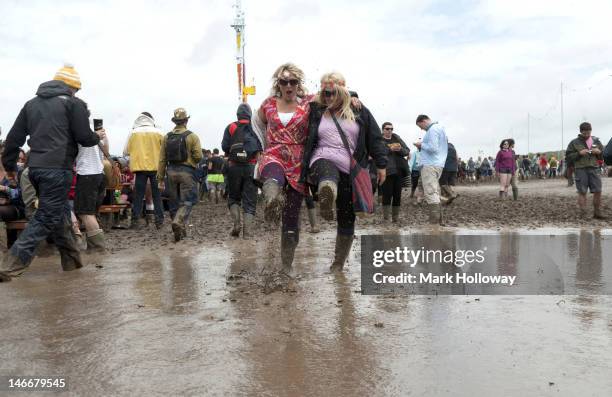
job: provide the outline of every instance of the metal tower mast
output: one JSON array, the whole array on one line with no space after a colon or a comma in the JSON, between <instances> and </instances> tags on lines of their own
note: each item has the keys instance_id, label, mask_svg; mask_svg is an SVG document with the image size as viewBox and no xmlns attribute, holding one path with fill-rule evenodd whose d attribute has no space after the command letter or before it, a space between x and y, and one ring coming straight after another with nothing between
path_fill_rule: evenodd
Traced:
<instances>
[{"instance_id":1,"label":"metal tower mast","mask_svg":"<svg viewBox=\"0 0 612 397\"><path fill-rule=\"evenodd\" d=\"M246 103L248 95L255 95L255 86L246 86L246 69L244 52L245 42L245 27L244 12L241 5L241 0L236 0L233 6L236 10L234 22L231 26L236 31L236 56L238 85L238 96L239 102Z\"/></svg>"}]
</instances>

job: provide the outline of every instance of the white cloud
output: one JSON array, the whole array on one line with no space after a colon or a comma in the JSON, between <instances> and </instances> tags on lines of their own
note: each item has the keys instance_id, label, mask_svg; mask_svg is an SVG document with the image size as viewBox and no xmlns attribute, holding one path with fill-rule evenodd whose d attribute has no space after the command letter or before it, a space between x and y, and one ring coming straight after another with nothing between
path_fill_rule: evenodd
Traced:
<instances>
[{"instance_id":1,"label":"white cloud","mask_svg":"<svg viewBox=\"0 0 612 397\"><path fill-rule=\"evenodd\" d=\"M411 143L420 134L413 121L420 112L442 121L463 158L482 150L493 155L501 138L515 136L519 152L527 149L527 112L532 114L530 145L532 150L561 149L560 82L565 82L565 145L583 119L592 121L596 134L607 140L612 132L612 124L606 104L612 94L612 50L607 43L612 34L612 27L607 20L612 13L612 3L605 1L437 1L318 1L243 0L247 22L246 51L248 80L255 79L258 94L249 101L257 107L269 92L270 76L277 66L289 60L304 68L312 90L321 74L330 70L341 71L379 122L392 120L398 133ZM39 83L50 79L65 59L74 63L83 80L84 88L79 95L89 103L95 116L104 117L113 152L120 152L133 120L140 111L149 110L166 130L171 128L171 110L182 105L192 113L191 128L197 132L206 148L219 146L223 129L235 116L237 94L231 0L162 2L158 1L123 2L111 0L96 2L1 2L0 66L3 89L0 93L0 125L6 134L23 103L33 95Z\"/></svg>"}]
</instances>

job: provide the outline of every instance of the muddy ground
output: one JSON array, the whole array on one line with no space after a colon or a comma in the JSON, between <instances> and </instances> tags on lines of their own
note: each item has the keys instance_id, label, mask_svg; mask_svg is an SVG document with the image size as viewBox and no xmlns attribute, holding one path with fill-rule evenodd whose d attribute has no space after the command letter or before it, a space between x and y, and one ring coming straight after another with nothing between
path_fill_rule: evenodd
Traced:
<instances>
[{"instance_id":1,"label":"muddy ground","mask_svg":"<svg viewBox=\"0 0 612 397\"><path fill-rule=\"evenodd\" d=\"M69 395L356 396L464 396L485 395L508 396L603 396L612 394L612 297L601 293L612 285L612 237L611 222L578 219L575 209L575 191L560 180L522 183L520 201L498 202L494 185L457 187L461 197L446 211L450 233L497 229L563 235L564 265L573 270L568 281L583 289L581 295L531 296L374 296L362 295L359 261L360 246L357 240L344 275L333 275L326 271L333 256L335 225L324 221L321 234L308 234L305 213L302 220L303 231L290 278L279 272L279 228L264 224L259 213L255 240L230 239L227 209L222 205L198 205L194 210L188 239L175 245L168 224L160 232L151 227L141 231L113 230L108 233L111 252L105 255L86 255L87 266L79 271L62 272L53 250L46 250L23 276L0 286L0 375L66 376L69 380ZM357 234L428 232L424 210L405 202L400 227L381 224L379 215L358 221ZM504 248L529 254L516 239ZM611 215L612 202L606 197L606 214ZM612 180L607 179L604 188L612 193Z\"/></svg>"},{"instance_id":2,"label":"muddy ground","mask_svg":"<svg viewBox=\"0 0 612 397\"><path fill-rule=\"evenodd\" d=\"M475 185L462 185L455 187L460 197L444 210L446 225L451 228L484 229L500 230L510 228L514 229L549 228L575 228L580 227L595 228L610 227L612 223L612 178L604 178L604 212L611 220L603 221L580 217L577 210L575 187L567 187L566 180L561 178L553 180L534 180L520 183L518 201L508 200L500 201L497 197L497 185L490 183ZM188 239L180 245L221 244L228 238L231 222L227 205L204 202L194 207ZM139 231L125 230L112 230L108 236L113 251L136 248L161 249L176 250L169 225L167 224L160 233L152 226ZM382 207L378 205L376 215L361 217L357 220L357 235L360 228L379 227L387 227L406 231L427 226L427 214L424 206L414 206L409 196L409 190L405 189L401 211L401 220L398 227L382 222ZM278 237L279 227L265 224L260 203L256 218L255 241L259 242ZM302 233L307 233L309 228L305 205L303 205L301 219ZM322 230L335 230L335 222L329 222L319 219ZM589 196L589 205L592 213L591 199Z\"/></svg>"}]
</instances>

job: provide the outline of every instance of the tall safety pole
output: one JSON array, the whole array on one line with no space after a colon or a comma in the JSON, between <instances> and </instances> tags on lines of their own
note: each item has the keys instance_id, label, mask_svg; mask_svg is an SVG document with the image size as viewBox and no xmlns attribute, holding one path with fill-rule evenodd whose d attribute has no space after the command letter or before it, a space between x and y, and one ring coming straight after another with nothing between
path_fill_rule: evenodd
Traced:
<instances>
[{"instance_id":1,"label":"tall safety pole","mask_svg":"<svg viewBox=\"0 0 612 397\"><path fill-rule=\"evenodd\" d=\"M236 0L233 6L236 10L234 21L234 23L230 26L233 27L236 33L236 60L238 84L238 97L239 103L246 103L248 95L255 95L255 86L246 86L246 77L245 46L245 23L244 12L242 8L241 0Z\"/></svg>"},{"instance_id":2,"label":"tall safety pole","mask_svg":"<svg viewBox=\"0 0 612 397\"><path fill-rule=\"evenodd\" d=\"M238 83L238 100L243 103L246 102L246 95L244 92L244 33L245 26L244 19L244 13L241 6L241 0L236 0L234 6L236 12L233 24L230 26L234 28L236 35L236 63Z\"/></svg>"}]
</instances>

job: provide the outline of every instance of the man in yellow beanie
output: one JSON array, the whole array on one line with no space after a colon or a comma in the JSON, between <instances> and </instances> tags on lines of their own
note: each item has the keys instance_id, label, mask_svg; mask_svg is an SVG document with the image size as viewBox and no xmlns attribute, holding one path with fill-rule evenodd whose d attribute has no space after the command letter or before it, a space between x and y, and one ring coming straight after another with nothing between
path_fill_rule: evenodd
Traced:
<instances>
[{"instance_id":1,"label":"man in yellow beanie","mask_svg":"<svg viewBox=\"0 0 612 397\"><path fill-rule=\"evenodd\" d=\"M79 75L71 65L66 65L56 73L53 80L40 85L35 97L27 102L21 110L6 139L2 160L9 179L15 179L19 151L29 137L28 143L31 149L29 160L29 177L39 196L39 207L25 229L0 263L0 281L8 281L24 272L33 259L35 250L39 243L51 235L60 253L62 268L67 271L82 267L81 257L72 232L70 210L67 199L72 180L72 169L78 150L78 144L85 147L96 146L105 135L104 129L93 133L89 123L89 113L86 103L73 95L82 87Z\"/></svg>"},{"instance_id":2,"label":"man in yellow beanie","mask_svg":"<svg viewBox=\"0 0 612 397\"><path fill-rule=\"evenodd\" d=\"M54 76L54 80L61 81L65 83L69 86L77 90L81 90L81 85L80 76L71 64L65 64L65 66L59 70Z\"/></svg>"}]
</instances>

